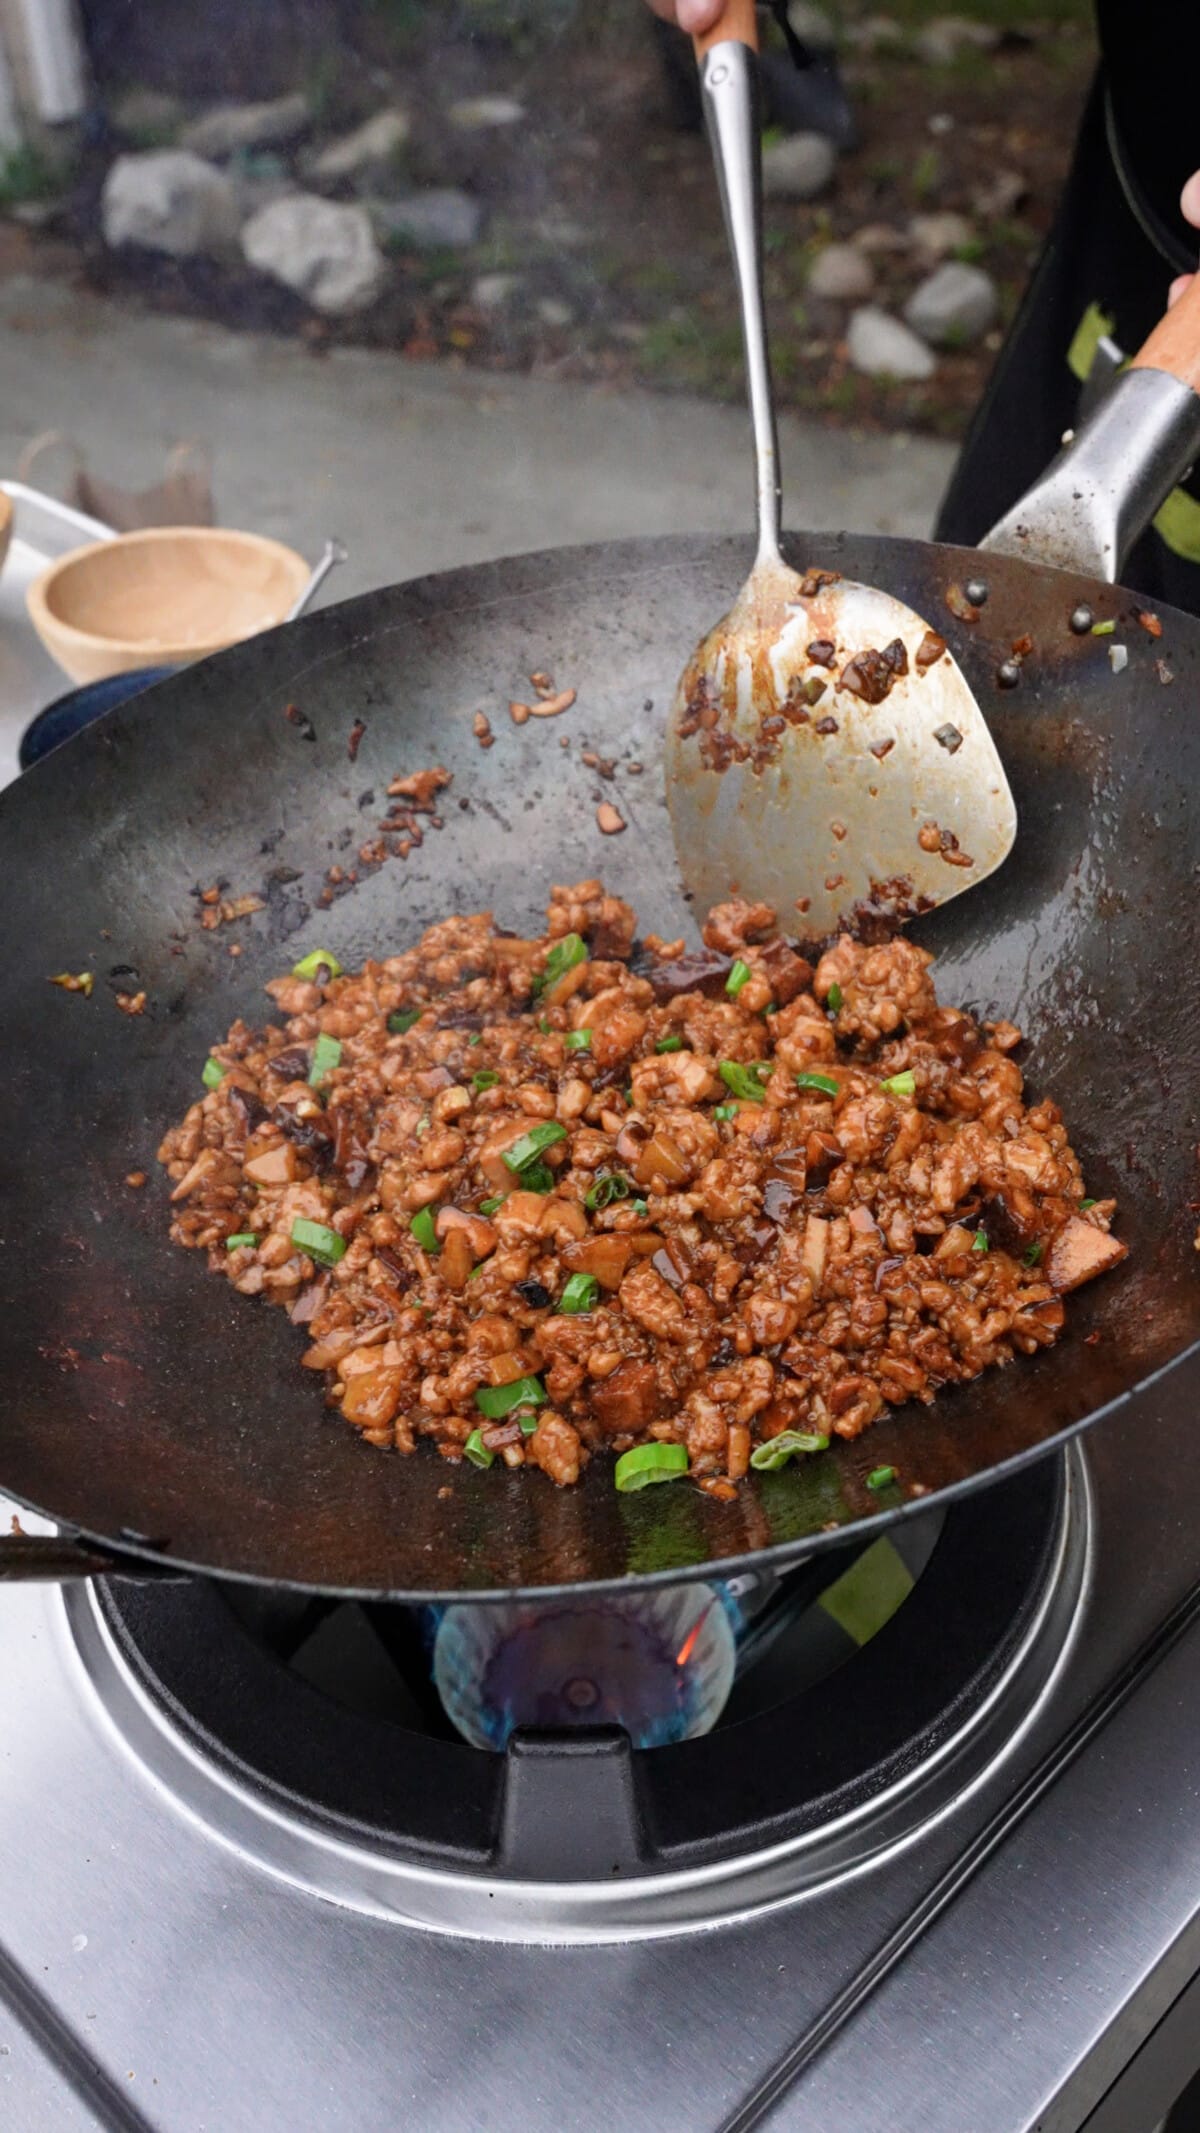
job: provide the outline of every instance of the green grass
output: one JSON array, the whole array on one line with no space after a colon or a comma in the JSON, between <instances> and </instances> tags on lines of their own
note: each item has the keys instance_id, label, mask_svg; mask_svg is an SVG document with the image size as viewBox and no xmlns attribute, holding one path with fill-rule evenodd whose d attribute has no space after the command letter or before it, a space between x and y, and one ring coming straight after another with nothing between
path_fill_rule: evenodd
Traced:
<instances>
[{"instance_id":1,"label":"green grass","mask_svg":"<svg viewBox=\"0 0 1200 2133\"><path fill-rule=\"evenodd\" d=\"M0 163L0 207L8 207L18 203L53 197L62 187L64 168L52 161L34 146L23 145L10 152Z\"/></svg>"}]
</instances>

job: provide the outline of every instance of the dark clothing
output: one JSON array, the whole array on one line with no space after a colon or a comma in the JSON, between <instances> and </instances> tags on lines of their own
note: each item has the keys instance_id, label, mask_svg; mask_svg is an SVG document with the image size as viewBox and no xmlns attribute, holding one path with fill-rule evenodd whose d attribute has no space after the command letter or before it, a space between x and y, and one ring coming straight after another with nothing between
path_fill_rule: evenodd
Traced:
<instances>
[{"instance_id":1,"label":"dark clothing","mask_svg":"<svg viewBox=\"0 0 1200 2133\"><path fill-rule=\"evenodd\" d=\"M1098 13L1106 60L1086 108L1055 224L969 432L939 514L937 537L954 542L975 543L1054 458L1064 433L1078 421L1081 358L1079 330L1089 310L1128 355L1134 353L1164 309L1170 279L1195 265L1200 239L1178 211L1182 183L1200 164L1200 130L1195 117L1196 84L1200 68L1200 7L1148 0L1136 11L1127 0L1099 0ZM1200 482L1194 474L1157 523L1144 534L1121 571L1122 581L1164 601L1200 614Z\"/></svg>"}]
</instances>

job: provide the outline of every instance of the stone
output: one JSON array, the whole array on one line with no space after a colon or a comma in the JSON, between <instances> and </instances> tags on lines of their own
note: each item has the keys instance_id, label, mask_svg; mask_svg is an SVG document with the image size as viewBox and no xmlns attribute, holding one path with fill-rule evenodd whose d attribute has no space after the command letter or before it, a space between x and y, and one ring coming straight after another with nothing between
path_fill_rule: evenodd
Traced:
<instances>
[{"instance_id":1,"label":"stone","mask_svg":"<svg viewBox=\"0 0 1200 2133\"><path fill-rule=\"evenodd\" d=\"M837 301L860 302L871 295L875 281L874 269L866 252L856 245L847 243L830 243L816 255L808 274L807 289L813 297Z\"/></svg>"},{"instance_id":2,"label":"stone","mask_svg":"<svg viewBox=\"0 0 1200 2133\"><path fill-rule=\"evenodd\" d=\"M896 49L906 43L905 32L900 23L890 16L878 14L866 18L860 22L843 24L841 35L844 42L867 57L884 49Z\"/></svg>"},{"instance_id":3,"label":"stone","mask_svg":"<svg viewBox=\"0 0 1200 2133\"><path fill-rule=\"evenodd\" d=\"M767 144L762 151L763 184L765 197L777 199L810 200L824 191L832 179L836 158L835 150L829 140L817 133L801 132Z\"/></svg>"},{"instance_id":4,"label":"stone","mask_svg":"<svg viewBox=\"0 0 1200 2133\"><path fill-rule=\"evenodd\" d=\"M503 309L522 286L522 278L519 274L503 271L495 271L478 276L472 285L471 300L476 308L486 311Z\"/></svg>"},{"instance_id":5,"label":"stone","mask_svg":"<svg viewBox=\"0 0 1200 2133\"><path fill-rule=\"evenodd\" d=\"M876 306L864 306L853 312L847 338L849 359L854 368L867 376L915 382L927 380L936 370L936 362L928 346L902 322Z\"/></svg>"},{"instance_id":6,"label":"stone","mask_svg":"<svg viewBox=\"0 0 1200 2133\"><path fill-rule=\"evenodd\" d=\"M980 219L986 221L1004 219L1016 211L1027 198L1029 191L1028 180L1019 173L1009 170L1000 170L974 189L972 196L972 209Z\"/></svg>"},{"instance_id":7,"label":"stone","mask_svg":"<svg viewBox=\"0 0 1200 2133\"><path fill-rule=\"evenodd\" d=\"M953 65L965 51L985 52L993 50L1001 43L1003 32L994 25L956 15L934 18L917 33L913 42L913 48L918 57L933 65Z\"/></svg>"},{"instance_id":8,"label":"stone","mask_svg":"<svg viewBox=\"0 0 1200 2133\"><path fill-rule=\"evenodd\" d=\"M560 299L549 297L539 299L536 307L538 316L542 323L551 328L558 329L565 329L574 323L575 313L571 306Z\"/></svg>"},{"instance_id":9,"label":"stone","mask_svg":"<svg viewBox=\"0 0 1200 2133\"><path fill-rule=\"evenodd\" d=\"M526 117L525 107L512 98L497 94L485 95L455 101L449 108L447 114L450 124L460 131L472 132L502 128L518 123Z\"/></svg>"},{"instance_id":10,"label":"stone","mask_svg":"<svg viewBox=\"0 0 1200 2133\"><path fill-rule=\"evenodd\" d=\"M951 210L913 215L909 220L908 231L911 241L920 254L932 265L972 241L974 233L971 223L963 216Z\"/></svg>"},{"instance_id":11,"label":"stone","mask_svg":"<svg viewBox=\"0 0 1200 2133\"><path fill-rule=\"evenodd\" d=\"M896 254L908 252L911 247L911 238L891 225L882 222L864 226L854 233L850 241L855 247L870 255Z\"/></svg>"},{"instance_id":12,"label":"stone","mask_svg":"<svg viewBox=\"0 0 1200 2133\"><path fill-rule=\"evenodd\" d=\"M268 102L218 105L185 127L180 134L180 146L200 156L220 160L242 151L290 145L308 129L311 117L307 99L297 92Z\"/></svg>"},{"instance_id":13,"label":"stone","mask_svg":"<svg viewBox=\"0 0 1200 2133\"><path fill-rule=\"evenodd\" d=\"M223 251L236 243L240 217L235 191L227 175L196 155L177 148L119 156L108 170L103 189L101 208L104 239L111 248L133 244L179 257Z\"/></svg>"},{"instance_id":14,"label":"stone","mask_svg":"<svg viewBox=\"0 0 1200 2133\"><path fill-rule=\"evenodd\" d=\"M430 189L411 194L402 200L374 203L375 218L389 236L406 241L420 249L465 249L476 243L482 224L482 208L469 195L457 189Z\"/></svg>"},{"instance_id":15,"label":"stone","mask_svg":"<svg viewBox=\"0 0 1200 2133\"><path fill-rule=\"evenodd\" d=\"M948 260L921 282L904 308L905 321L925 340L940 348L974 344L992 325L998 312L998 292L992 277L979 267Z\"/></svg>"},{"instance_id":16,"label":"stone","mask_svg":"<svg viewBox=\"0 0 1200 2133\"><path fill-rule=\"evenodd\" d=\"M812 0L790 0L788 11L789 24L796 37L812 51L829 52L835 48L838 35L828 14Z\"/></svg>"},{"instance_id":17,"label":"stone","mask_svg":"<svg viewBox=\"0 0 1200 2133\"><path fill-rule=\"evenodd\" d=\"M407 142L411 132L411 121L405 112L393 108L380 111L357 128L322 149L308 165L309 177L320 182L335 182L360 176L386 166L394 161Z\"/></svg>"},{"instance_id":18,"label":"stone","mask_svg":"<svg viewBox=\"0 0 1200 2133\"><path fill-rule=\"evenodd\" d=\"M119 95L110 107L109 116L114 130L146 146L163 145L173 141L183 120L183 108L178 98L157 89L134 86Z\"/></svg>"},{"instance_id":19,"label":"stone","mask_svg":"<svg viewBox=\"0 0 1200 2133\"><path fill-rule=\"evenodd\" d=\"M242 230L242 251L249 265L292 289L318 310L329 315L344 315L367 308L377 295L386 270L366 209L359 204L343 205L298 191L262 207Z\"/></svg>"}]
</instances>

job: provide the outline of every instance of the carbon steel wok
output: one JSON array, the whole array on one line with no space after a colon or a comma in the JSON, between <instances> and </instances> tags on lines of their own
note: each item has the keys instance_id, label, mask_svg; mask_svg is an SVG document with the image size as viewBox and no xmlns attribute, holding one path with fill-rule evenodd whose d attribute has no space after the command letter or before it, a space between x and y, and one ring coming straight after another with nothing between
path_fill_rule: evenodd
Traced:
<instances>
[{"instance_id":1,"label":"carbon steel wok","mask_svg":"<svg viewBox=\"0 0 1200 2133\"><path fill-rule=\"evenodd\" d=\"M1061 1099L1093 1193L1116 1193L1129 1262L1073 1299L1060 1346L888 1419L856 1443L747 1484L724 1506L688 1485L618 1496L604 1459L564 1492L540 1476L380 1455L323 1406L285 1313L250 1305L167 1240L166 1188L153 1156L161 1131L194 1097L208 1044L236 1017L269 1013L261 984L319 941L347 964L403 946L445 912L490 906L513 928L536 928L551 884L601 872L650 930L688 931L661 792L661 724L681 653L741 582L744 545L714 537L631 542L502 561L367 595L239 647L159 685L59 750L0 797L8 924L3 973L4 1312L0 1315L0 1488L96 1545L0 1541L12 1575L153 1564L314 1588L407 1597L693 1574L770 1552L782 1559L836 1542L849 1524L909 1515L985 1483L1127 1401L1194 1423L1200 1314L1195 1048L1200 1034L1200 930L1194 795L1200 788L1200 621L1163 609L1161 641L1132 620L1141 601L1106 584L1010 558L885 539L809 535L789 554L887 587L939 622L988 712L1021 815L1017 851L996 876L913 929L937 953L940 996L1021 1022L1032 1084ZM442 830L320 913L313 909L324 871L370 836L388 776L438 762L454 772ZM503 707L538 666L579 690L569 718L512 727ZM234 927L200 931L194 889L215 879L267 897L266 911ZM1112 672L1108 637L1073 635L1067 619L1081 600L1117 622L1129 666ZM969 574L990 587L978 622L956 620L945 592ZM996 667L1024 635L1035 643L1015 690L997 688ZM646 770L602 786L581 759L587 748ZM867 1471L894 1463L903 1488L883 1507L864 1487ZM92 999L50 987L49 974L89 968L98 974ZM629 828L604 838L594 822L598 798L615 797ZM141 1017L118 1012L111 993L139 985L149 997ZM498 741L484 753L471 729L479 707L494 716ZM346 744L356 717L368 727L353 765Z\"/></svg>"}]
</instances>

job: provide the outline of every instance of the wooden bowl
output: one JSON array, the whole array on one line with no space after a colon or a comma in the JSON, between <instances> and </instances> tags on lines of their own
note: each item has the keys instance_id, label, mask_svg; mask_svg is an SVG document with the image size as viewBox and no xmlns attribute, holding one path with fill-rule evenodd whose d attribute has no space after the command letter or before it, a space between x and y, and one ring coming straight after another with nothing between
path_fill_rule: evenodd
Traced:
<instances>
[{"instance_id":1,"label":"wooden bowl","mask_svg":"<svg viewBox=\"0 0 1200 2133\"><path fill-rule=\"evenodd\" d=\"M212 527L147 528L77 549L50 564L27 589L28 612L43 644L72 680L83 683L144 667L188 664L281 622L308 580L310 569L304 558L284 545L258 535Z\"/></svg>"},{"instance_id":2,"label":"wooden bowl","mask_svg":"<svg viewBox=\"0 0 1200 2133\"><path fill-rule=\"evenodd\" d=\"M1 570L8 551L13 529L14 509L12 501L4 491L0 489L0 568Z\"/></svg>"}]
</instances>

